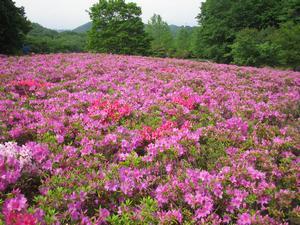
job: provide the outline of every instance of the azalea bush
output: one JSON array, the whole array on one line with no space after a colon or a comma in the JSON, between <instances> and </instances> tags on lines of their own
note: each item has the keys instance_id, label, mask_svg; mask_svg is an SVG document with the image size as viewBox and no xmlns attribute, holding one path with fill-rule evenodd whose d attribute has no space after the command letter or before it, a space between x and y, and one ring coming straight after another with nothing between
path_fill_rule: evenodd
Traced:
<instances>
[{"instance_id":1,"label":"azalea bush","mask_svg":"<svg viewBox=\"0 0 300 225\"><path fill-rule=\"evenodd\" d=\"M0 58L0 224L18 225L83 224L89 225L150 224L162 225L167 224L237 224L241 225L260 224L299 224L300 216L299 176L300 126L300 73L294 72L178 60L95 54L55 54L24 57Z\"/></svg>"}]
</instances>

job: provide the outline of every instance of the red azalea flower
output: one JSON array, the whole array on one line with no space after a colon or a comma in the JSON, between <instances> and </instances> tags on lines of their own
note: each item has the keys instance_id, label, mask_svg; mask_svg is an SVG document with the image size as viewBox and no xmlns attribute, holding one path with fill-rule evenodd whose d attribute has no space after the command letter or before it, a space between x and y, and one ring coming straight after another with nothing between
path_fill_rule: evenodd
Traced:
<instances>
[{"instance_id":1,"label":"red azalea flower","mask_svg":"<svg viewBox=\"0 0 300 225\"><path fill-rule=\"evenodd\" d=\"M93 104L90 109L90 111L93 115L93 112L99 110L105 113L106 117L105 120L116 122L118 121L125 116L128 116L131 112L132 110L130 106L126 104L122 103L121 104L118 100L114 101L110 101L112 102L106 100L104 101L100 100L96 100Z\"/></svg>"},{"instance_id":2,"label":"red azalea flower","mask_svg":"<svg viewBox=\"0 0 300 225\"><path fill-rule=\"evenodd\" d=\"M10 212L10 213L6 215L5 219L6 223L6 225L37 225L36 220L32 214L24 213L14 212Z\"/></svg>"}]
</instances>

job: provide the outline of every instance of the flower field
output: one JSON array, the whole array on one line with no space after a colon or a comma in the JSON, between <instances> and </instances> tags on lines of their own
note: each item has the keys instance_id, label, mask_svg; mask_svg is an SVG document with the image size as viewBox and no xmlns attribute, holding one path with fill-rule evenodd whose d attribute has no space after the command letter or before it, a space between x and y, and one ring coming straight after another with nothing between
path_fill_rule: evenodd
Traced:
<instances>
[{"instance_id":1,"label":"flower field","mask_svg":"<svg viewBox=\"0 0 300 225\"><path fill-rule=\"evenodd\" d=\"M55 54L24 57L0 58L0 224L15 225L54 224L111 225L157 224L161 225L176 224L220 224L259 225L300 224L300 157L300 73L295 72L232 66L172 59L159 59L127 56L84 54Z\"/></svg>"}]
</instances>

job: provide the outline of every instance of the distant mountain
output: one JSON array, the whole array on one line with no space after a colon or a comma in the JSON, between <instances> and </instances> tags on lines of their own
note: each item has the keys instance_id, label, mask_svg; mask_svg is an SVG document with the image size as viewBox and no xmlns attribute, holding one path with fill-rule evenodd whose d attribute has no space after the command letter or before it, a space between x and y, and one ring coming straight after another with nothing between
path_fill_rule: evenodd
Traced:
<instances>
[{"instance_id":1,"label":"distant mountain","mask_svg":"<svg viewBox=\"0 0 300 225\"><path fill-rule=\"evenodd\" d=\"M28 34L28 35L35 36L49 36L53 37L58 35L59 33L58 31L46 28L37 23L31 23L31 26L32 28Z\"/></svg>"},{"instance_id":2,"label":"distant mountain","mask_svg":"<svg viewBox=\"0 0 300 225\"><path fill-rule=\"evenodd\" d=\"M92 22L89 22L85 24L78 27L71 31L79 33L84 33L91 29L92 25ZM181 26L173 25L169 25L171 31L173 35L177 35L176 34L179 30L183 28L188 29L193 29L193 27L189 26Z\"/></svg>"},{"instance_id":3,"label":"distant mountain","mask_svg":"<svg viewBox=\"0 0 300 225\"><path fill-rule=\"evenodd\" d=\"M71 30L55 30L47 28L44 27L37 23L31 23L31 26L32 28L28 34L28 36L41 36L45 37L45 36L53 38L56 37L64 35L85 35L84 32L75 32Z\"/></svg>"},{"instance_id":4,"label":"distant mountain","mask_svg":"<svg viewBox=\"0 0 300 225\"><path fill-rule=\"evenodd\" d=\"M85 24L78 27L73 30L73 32L82 33L84 33L91 29L92 25L92 22L89 22Z\"/></svg>"},{"instance_id":5,"label":"distant mountain","mask_svg":"<svg viewBox=\"0 0 300 225\"><path fill-rule=\"evenodd\" d=\"M66 30L58 32L58 31L46 28L36 23L31 24L32 29L30 31L26 36L25 43L30 48L30 52L39 53L48 53L69 52L84 52L86 43L86 33L78 33L71 31Z\"/></svg>"}]
</instances>

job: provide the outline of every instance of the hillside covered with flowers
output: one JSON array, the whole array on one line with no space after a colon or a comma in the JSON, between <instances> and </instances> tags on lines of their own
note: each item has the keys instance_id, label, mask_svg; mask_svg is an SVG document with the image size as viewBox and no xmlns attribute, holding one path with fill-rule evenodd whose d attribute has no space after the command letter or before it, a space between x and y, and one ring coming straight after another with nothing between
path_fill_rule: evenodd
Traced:
<instances>
[{"instance_id":1,"label":"hillside covered with flowers","mask_svg":"<svg viewBox=\"0 0 300 225\"><path fill-rule=\"evenodd\" d=\"M178 60L95 54L55 54L0 58L0 224L14 225L61 224L103 225L182 224L229 224L248 225L253 224L272 225L300 223L299 191L300 183L300 73L294 72Z\"/></svg>"}]
</instances>

